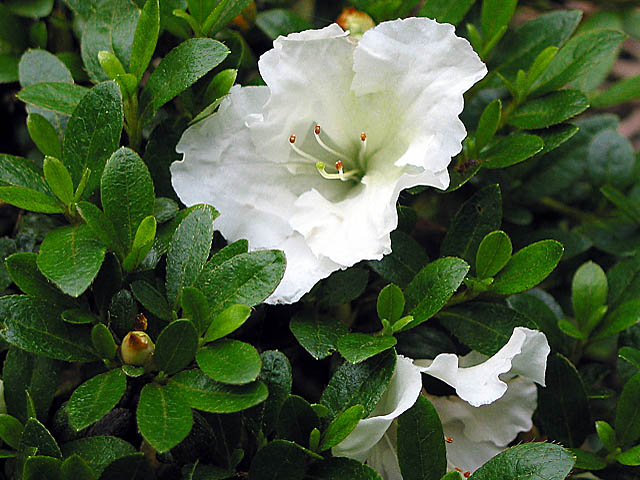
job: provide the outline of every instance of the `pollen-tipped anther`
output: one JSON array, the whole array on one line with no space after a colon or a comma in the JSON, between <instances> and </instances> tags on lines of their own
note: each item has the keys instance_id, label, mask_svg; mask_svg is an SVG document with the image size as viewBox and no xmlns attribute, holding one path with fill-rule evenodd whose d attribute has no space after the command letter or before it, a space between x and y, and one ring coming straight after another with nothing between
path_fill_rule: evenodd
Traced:
<instances>
[{"instance_id":1,"label":"pollen-tipped anther","mask_svg":"<svg viewBox=\"0 0 640 480\"><path fill-rule=\"evenodd\" d=\"M315 125L314 129L314 133L317 135L319 135L321 131L321 127L319 125Z\"/></svg>"},{"instance_id":2,"label":"pollen-tipped anther","mask_svg":"<svg viewBox=\"0 0 640 480\"><path fill-rule=\"evenodd\" d=\"M289 142L292 144L294 144L296 139L296 135L291 134L289 138Z\"/></svg>"}]
</instances>

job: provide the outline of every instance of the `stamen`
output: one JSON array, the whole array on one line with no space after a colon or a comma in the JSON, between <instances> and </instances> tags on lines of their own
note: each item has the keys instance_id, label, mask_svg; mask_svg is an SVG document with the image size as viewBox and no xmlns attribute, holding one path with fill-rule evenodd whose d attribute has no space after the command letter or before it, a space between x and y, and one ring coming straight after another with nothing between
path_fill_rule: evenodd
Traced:
<instances>
[{"instance_id":1,"label":"stamen","mask_svg":"<svg viewBox=\"0 0 640 480\"><path fill-rule=\"evenodd\" d=\"M340 178L340 179L344 181L344 175L343 162L340 160L339 160L335 163L335 167L339 174Z\"/></svg>"},{"instance_id":2,"label":"stamen","mask_svg":"<svg viewBox=\"0 0 640 480\"><path fill-rule=\"evenodd\" d=\"M348 159L344 155L325 144L320 137L321 128L317 124L314 128L314 136L319 145L325 150L330 153L342 160L348 162Z\"/></svg>"},{"instance_id":3,"label":"stamen","mask_svg":"<svg viewBox=\"0 0 640 480\"><path fill-rule=\"evenodd\" d=\"M361 142L361 144L359 154L359 162L360 166L364 169L366 168L365 161L367 138L366 132L362 132L360 136Z\"/></svg>"},{"instance_id":4,"label":"stamen","mask_svg":"<svg viewBox=\"0 0 640 480\"><path fill-rule=\"evenodd\" d=\"M359 170L353 170L346 172L342 169L339 170L339 173L333 174L327 173L324 169L326 165L322 162L316 162L316 168L322 177L326 179L334 180L338 179L342 181L346 181L352 177L358 176ZM342 162L336 162L336 168L338 163Z\"/></svg>"},{"instance_id":5,"label":"stamen","mask_svg":"<svg viewBox=\"0 0 640 480\"><path fill-rule=\"evenodd\" d=\"M313 162L317 164L319 161L318 159L307 153L302 150L295 145L296 136L292 134L289 138L289 146L300 156Z\"/></svg>"},{"instance_id":6,"label":"stamen","mask_svg":"<svg viewBox=\"0 0 640 480\"><path fill-rule=\"evenodd\" d=\"M453 438L449 436L445 436L445 442L450 444L453 443Z\"/></svg>"}]
</instances>

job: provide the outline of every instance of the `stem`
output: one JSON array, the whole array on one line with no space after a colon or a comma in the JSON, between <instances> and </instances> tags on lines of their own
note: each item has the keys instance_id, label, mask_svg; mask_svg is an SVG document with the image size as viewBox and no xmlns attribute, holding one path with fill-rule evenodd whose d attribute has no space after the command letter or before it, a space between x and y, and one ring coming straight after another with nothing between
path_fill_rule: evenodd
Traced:
<instances>
[{"instance_id":1,"label":"stem","mask_svg":"<svg viewBox=\"0 0 640 480\"><path fill-rule=\"evenodd\" d=\"M467 288L467 289L462 292L451 297L445 306L445 308L460 304L475 299L481 292L475 292Z\"/></svg>"},{"instance_id":2,"label":"stem","mask_svg":"<svg viewBox=\"0 0 640 480\"><path fill-rule=\"evenodd\" d=\"M125 129L129 138L129 144L132 149L139 153L142 141L142 130L138 115L139 104L138 103L137 93L133 95L129 96L125 103Z\"/></svg>"},{"instance_id":3,"label":"stem","mask_svg":"<svg viewBox=\"0 0 640 480\"><path fill-rule=\"evenodd\" d=\"M575 219L581 222L588 222L593 221L598 219L597 217L589 213L580 210L565 204L551 197L546 196L539 199L540 204L549 208L557 212L562 213Z\"/></svg>"}]
</instances>

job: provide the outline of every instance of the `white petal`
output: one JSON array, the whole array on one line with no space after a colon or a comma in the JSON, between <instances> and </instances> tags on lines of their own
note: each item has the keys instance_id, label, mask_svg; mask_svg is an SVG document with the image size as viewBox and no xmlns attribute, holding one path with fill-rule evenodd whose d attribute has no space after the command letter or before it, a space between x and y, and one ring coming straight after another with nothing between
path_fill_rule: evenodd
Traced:
<instances>
[{"instance_id":1,"label":"white petal","mask_svg":"<svg viewBox=\"0 0 640 480\"><path fill-rule=\"evenodd\" d=\"M368 457L371 450L382 438L394 419L413 406L420 393L422 386L420 371L413 364L411 360L399 355L397 359L395 370L390 383L384 394L369 417L360 421L356 427L345 440L331 450L335 456L344 456L363 461Z\"/></svg>"},{"instance_id":2,"label":"white petal","mask_svg":"<svg viewBox=\"0 0 640 480\"><path fill-rule=\"evenodd\" d=\"M371 450L366 460L366 464L378 472L384 480L403 480L397 456L397 422L394 421L390 426L382 438Z\"/></svg>"},{"instance_id":3,"label":"white petal","mask_svg":"<svg viewBox=\"0 0 640 480\"><path fill-rule=\"evenodd\" d=\"M396 166L411 165L420 166L433 171L440 171L446 168L452 157L461 150L461 142L467 133L458 117L463 107L463 93L486 74L486 68L467 41L455 35L453 26L436 22L426 18L410 18L382 23L365 33L359 43L354 54L354 67L355 73L352 89L360 95L394 91L399 103L394 109L405 113L395 120L402 122L399 126L398 140L405 143L405 154L397 159Z\"/></svg>"},{"instance_id":4,"label":"white petal","mask_svg":"<svg viewBox=\"0 0 640 480\"><path fill-rule=\"evenodd\" d=\"M550 350L544 334L522 327L516 327L507 343L493 356L482 363L471 367L460 368L458 357L452 354L440 354L432 362L422 360L414 362L421 367L423 372L436 377L455 388L459 397L476 407L494 402L505 394L507 386L498 376L511 371L513 365L517 364L519 368L513 372L539 382L544 380L544 374L546 367L546 360ZM516 358L521 355L528 362L527 366Z\"/></svg>"},{"instance_id":5,"label":"white petal","mask_svg":"<svg viewBox=\"0 0 640 480\"><path fill-rule=\"evenodd\" d=\"M532 428L532 417L537 405L537 389L531 380L520 377L508 382L508 389L504 396L492 404L474 408L456 396L444 397L427 396L435 408L442 422L445 435L453 439L453 443L447 443L447 455L450 465L469 471L475 470L503 449L514 440L519 432L528 431Z\"/></svg>"}]
</instances>

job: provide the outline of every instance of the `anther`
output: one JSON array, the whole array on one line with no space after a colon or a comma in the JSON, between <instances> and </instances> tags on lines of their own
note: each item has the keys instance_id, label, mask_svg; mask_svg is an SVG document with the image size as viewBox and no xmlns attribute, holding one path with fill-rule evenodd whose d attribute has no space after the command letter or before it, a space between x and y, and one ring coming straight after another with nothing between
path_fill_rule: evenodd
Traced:
<instances>
[{"instance_id":1,"label":"anther","mask_svg":"<svg viewBox=\"0 0 640 480\"><path fill-rule=\"evenodd\" d=\"M365 132L362 132L360 136L362 142L366 141L367 136Z\"/></svg>"},{"instance_id":2,"label":"anther","mask_svg":"<svg viewBox=\"0 0 640 480\"><path fill-rule=\"evenodd\" d=\"M314 133L317 135L319 135L321 131L321 129L319 125L316 125L314 129Z\"/></svg>"},{"instance_id":3,"label":"anther","mask_svg":"<svg viewBox=\"0 0 640 480\"><path fill-rule=\"evenodd\" d=\"M289 138L289 142L292 144L294 144L296 139L296 135L294 135L292 134Z\"/></svg>"},{"instance_id":4,"label":"anther","mask_svg":"<svg viewBox=\"0 0 640 480\"><path fill-rule=\"evenodd\" d=\"M463 475L465 478L469 478L471 476L471 472L469 471L465 472L464 471Z\"/></svg>"},{"instance_id":5,"label":"anther","mask_svg":"<svg viewBox=\"0 0 640 480\"><path fill-rule=\"evenodd\" d=\"M449 444L453 443L453 438L449 436L445 436L445 439L446 443L450 443Z\"/></svg>"},{"instance_id":6,"label":"anther","mask_svg":"<svg viewBox=\"0 0 640 480\"><path fill-rule=\"evenodd\" d=\"M300 156L315 163L319 161L318 159L309 154L305 152L295 145L296 135L292 134L289 138L289 145L291 148L293 150Z\"/></svg>"},{"instance_id":7,"label":"anther","mask_svg":"<svg viewBox=\"0 0 640 480\"><path fill-rule=\"evenodd\" d=\"M316 124L314 128L314 136L318 144L322 148L326 151L342 160L349 161L344 155L330 147L320 138L321 129L320 125Z\"/></svg>"},{"instance_id":8,"label":"anther","mask_svg":"<svg viewBox=\"0 0 640 480\"><path fill-rule=\"evenodd\" d=\"M363 170L366 170L365 159L366 161L366 144L367 136L365 132L362 132L360 136L361 142L361 144L358 158L359 162L359 164Z\"/></svg>"}]
</instances>

